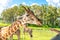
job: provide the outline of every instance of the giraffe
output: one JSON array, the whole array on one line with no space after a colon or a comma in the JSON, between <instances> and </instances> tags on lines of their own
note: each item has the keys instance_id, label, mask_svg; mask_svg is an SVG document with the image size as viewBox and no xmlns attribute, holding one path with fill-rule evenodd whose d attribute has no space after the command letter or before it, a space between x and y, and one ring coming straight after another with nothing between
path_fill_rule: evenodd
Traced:
<instances>
[{"instance_id":1,"label":"giraffe","mask_svg":"<svg viewBox=\"0 0 60 40\"><path fill-rule=\"evenodd\" d=\"M60 40L60 31L52 28L50 30L55 32L57 33L59 33L50 40Z\"/></svg>"},{"instance_id":2,"label":"giraffe","mask_svg":"<svg viewBox=\"0 0 60 40\"><path fill-rule=\"evenodd\" d=\"M24 16L21 16L19 17L20 19L23 18L24 21L27 23L28 22L27 20L24 20L25 19L29 16L31 18L31 20L36 20L37 23L37 25L42 25L40 21L29 8L26 9L26 7L22 6L25 10L27 12L27 14L24 14ZM28 32L31 38L32 37L32 29L29 28L27 27L25 27L23 33L25 34L25 32ZM32 21L30 22L31 23ZM19 33L19 32L16 32ZM30 19L28 18L28 19ZM19 36L19 34L18 35ZM31 17L32 17L32 18ZM19 30L18 30L19 31ZM13 36L13 35L12 35Z\"/></svg>"},{"instance_id":3,"label":"giraffe","mask_svg":"<svg viewBox=\"0 0 60 40\"><path fill-rule=\"evenodd\" d=\"M8 40L6 38L9 37L12 35L19 29L20 26L23 26L25 29L28 29L28 27L27 27L27 23L33 23L33 24L41 25L40 21L35 16L28 7L28 9L25 9L25 7L23 7L24 9L27 10L26 12L28 12L25 15L23 15L23 17L18 17L18 20L12 23L11 26L5 28L2 28L0 29L0 34L1 35L0 38L1 40ZM29 10L29 13L28 10ZM23 18L23 17L25 17ZM3 30L3 29L5 29ZM19 38L20 39L20 37ZM31 19L31 20L30 20Z\"/></svg>"}]
</instances>

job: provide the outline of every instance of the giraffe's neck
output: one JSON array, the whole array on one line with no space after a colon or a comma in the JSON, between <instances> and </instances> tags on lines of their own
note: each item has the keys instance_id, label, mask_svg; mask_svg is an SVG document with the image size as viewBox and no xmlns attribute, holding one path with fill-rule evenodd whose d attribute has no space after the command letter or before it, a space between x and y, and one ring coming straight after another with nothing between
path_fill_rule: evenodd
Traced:
<instances>
[{"instance_id":1,"label":"giraffe's neck","mask_svg":"<svg viewBox=\"0 0 60 40\"><path fill-rule=\"evenodd\" d=\"M3 33L3 29L1 32L1 36L2 34L3 38L6 38L10 36L14 33L19 29L19 25L21 25L21 22L19 21L14 22L10 27L7 27L7 30L5 27L4 34ZM5 32L5 30L6 30L6 31Z\"/></svg>"}]
</instances>

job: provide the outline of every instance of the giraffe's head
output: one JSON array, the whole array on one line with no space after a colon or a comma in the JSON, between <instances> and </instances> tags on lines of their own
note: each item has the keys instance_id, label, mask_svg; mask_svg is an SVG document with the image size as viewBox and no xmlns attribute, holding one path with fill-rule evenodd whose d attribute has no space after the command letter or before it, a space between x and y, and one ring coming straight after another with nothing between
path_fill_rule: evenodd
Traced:
<instances>
[{"instance_id":1,"label":"giraffe's head","mask_svg":"<svg viewBox=\"0 0 60 40\"><path fill-rule=\"evenodd\" d=\"M23 16L19 16L18 19L22 21L24 23L28 23L32 24L41 25L41 22L40 21L34 14L29 8L27 10L23 5L23 7L26 11L26 12Z\"/></svg>"},{"instance_id":2,"label":"giraffe's head","mask_svg":"<svg viewBox=\"0 0 60 40\"><path fill-rule=\"evenodd\" d=\"M41 20L37 18L34 14L34 12L27 7L27 8L24 6L22 6L26 12L28 17L33 20L32 21L32 22L38 25L42 25Z\"/></svg>"}]
</instances>

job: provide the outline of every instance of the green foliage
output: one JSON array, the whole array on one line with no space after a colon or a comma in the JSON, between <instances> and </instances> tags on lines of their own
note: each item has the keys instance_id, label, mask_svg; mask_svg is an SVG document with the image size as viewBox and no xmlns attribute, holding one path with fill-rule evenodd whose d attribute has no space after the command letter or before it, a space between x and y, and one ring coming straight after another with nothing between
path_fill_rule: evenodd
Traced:
<instances>
[{"instance_id":1,"label":"green foliage","mask_svg":"<svg viewBox=\"0 0 60 40\"><path fill-rule=\"evenodd\" d=\"M33 24L28 24L28 26L33 27L41 27L41 26Z\"/></svg>"},{"instance_id":2,"label":"green foliage","mask_svg":"<svg viewBox=\"0 0 60 40\"><path fill-rule=\"evenodd\" d=\"M0 27L10 26L9 25L11 24L9 23L0 23Z\"/></svg>"},{"instance_id":3,"label":"green foliage","mask_svg":"<svg viewBox=\"0 0 60 40\"><path fill-rule=\"evenodd\" d=\"M43 25L43 28L49 28L49 26L47 25Z\"/></svg>"},{"instance_id":4,"label":"green foliage","mask_svg":"<svg viewBox=\"0 0 60 40\"><path fill-rule=\"evenodd\" d=\"M37 18L38 17L41 21L42 19L42 24L45 24L45 27L47 25L51 26L49 27L55 26L59 26L60 24L59 23L58 21L60 21L56 19L59 17L60 17L60 8L57 8L50 5L44 5L38 6L40 5L27 6L28 5L24 6L27 8L28 7L33 11ZM25 12L25 11L22 6L22 4L18 5L20 6L15 6L11 8L8 8L2 12L2 16L4 21L7 22L11 22L15 21L17 16L20 16L24 14ZM59 25L55 25L58 24L59 24ZM49 26L47 26L47 27L48 27Z\"/></svg>"},{"instance_id":5,"label":"green foliage","mask_svg":"<svg viewBox=\"0 0 60 40\"><path fill-rule=\"evenodd\" d=\"M15 21L18 15L20 16L20 15L24 13L24 11L21 6L17 7L19 6L15 6L11 8L9 8L7 9L2 12L2 16L4 21L7 22L11 22Z\"/></svg>"}]
</instances>

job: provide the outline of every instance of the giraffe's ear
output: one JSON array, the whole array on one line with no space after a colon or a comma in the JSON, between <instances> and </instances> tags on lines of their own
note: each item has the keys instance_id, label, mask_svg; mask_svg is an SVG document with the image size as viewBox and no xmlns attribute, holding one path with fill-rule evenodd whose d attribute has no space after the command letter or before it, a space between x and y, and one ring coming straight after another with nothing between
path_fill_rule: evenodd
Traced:
<instances>
[{"instance_id":1,"label":"giraffe's ear","mask_svg":"<svg viewBox=\"0 0 60 40\"><path fill-rule=\"evenodd\" d=\"M24 6L22 6L27 13L28 15L30 10L27 6L27 8Z\"/></svg>"},{"instance_id":2,"label":"giraffe's ear","mask_svg":"<svg viewBox=\"0 0 60 40\"><path fill-rule=\"evenodd\" d=\"M21 6L23 7L25 11L28 11L26 7L25 6Z\"/></svg>"},{"instance_id":3,"label":"giraffe's ear","mask_svg":"<svg viewBox=\"0 0 60 40\"><path fill-rule=\"evenodd\" d=\"M34 15L33 11L31 11L29 7L22 6L27 13L27 14L31 15L30 14Z\"/></svg>"}]
</instances>

